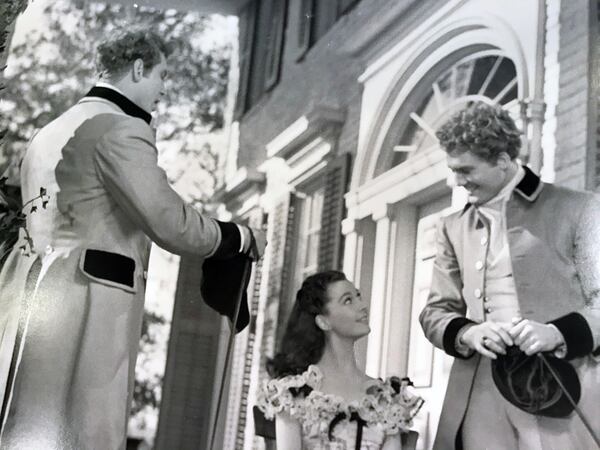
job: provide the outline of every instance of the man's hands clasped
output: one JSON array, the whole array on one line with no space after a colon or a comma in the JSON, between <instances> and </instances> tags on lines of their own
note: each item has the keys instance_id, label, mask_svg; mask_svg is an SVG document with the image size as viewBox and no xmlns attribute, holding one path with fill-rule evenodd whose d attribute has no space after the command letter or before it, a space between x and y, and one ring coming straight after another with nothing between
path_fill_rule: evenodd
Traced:
<instances>
[{"instance_id":1,"label":"man's hands clasped","mask_svg":"<svg viewBox=\"0 0 600 450\"><path fill-rule=\"evenodd\" d=\"M515 345L519 346L522 351L528 355L548 351L553 351L564 344L564 338L558 329L551 325L545 324L530 320L525 319L523 320L513 320L513 326L509 332L513 338Z\"/></svg>"},{"instance_id":2,"label":"man's hands clasped","mask_svg":"<svg viewBox=\"0 0 600 450\"><path fill-rule=\"evenodd\" d=\"M461 337L461 341L470 348L487 357L492 359L496 359L498 354L505 354L507 346L513 346L513 340L509 332L509 324L490 321L486 321L481 323L473 325L468 325L468 327Z\"/></svg>"},{"instance_id":3,"label":"man's hands clasped","mask_svg":"<svg viewBox=\"0 0 600 450\"><path fill-rule=\"evenodd\" d=\"M462 343L482 355L495 360L498 354L506 354L506 348L515 345L528 355L546 351L553 351L565 342L561 334L554 326L526 319L514 318L511 323L487 321L473 325L468 325L461 338Z\"/></svg>"}]
</instances>

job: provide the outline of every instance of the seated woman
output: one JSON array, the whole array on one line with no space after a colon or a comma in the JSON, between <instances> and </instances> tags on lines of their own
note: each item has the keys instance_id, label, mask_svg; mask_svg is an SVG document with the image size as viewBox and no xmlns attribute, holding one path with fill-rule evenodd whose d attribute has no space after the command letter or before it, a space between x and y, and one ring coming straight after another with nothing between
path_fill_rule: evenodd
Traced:
<instances>
[{"instance_id":1,"label":"seated woman","mask_svg":"<svg viewBox=\"0 0 600 450\"><path fill-rule=\"evenodd\" d=\"M317 449L322 450L397 450L402 448L400 433L408 431L412 419L423 403L422 399L407 392L410 380L393 377L383 380L370 378L357 366L354 350L355 341L369 333L368 307L357 289L341 272L327 271L310 276L303 283L297 295L279 351L266 365L272 379L264 383L263 388L258 397L257 405L268 419L275 417L277 450Z\"/></svg>"}]
</instances>

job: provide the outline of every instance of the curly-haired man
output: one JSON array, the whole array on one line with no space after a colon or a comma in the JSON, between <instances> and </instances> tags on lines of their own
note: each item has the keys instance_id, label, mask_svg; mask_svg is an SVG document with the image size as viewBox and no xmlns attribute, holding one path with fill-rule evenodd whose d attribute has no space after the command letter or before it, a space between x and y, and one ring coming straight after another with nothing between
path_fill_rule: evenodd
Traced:
<instances>
[{"instance_id":1,"label":"curly-haired man","mask_svg":"<svg viewBox=\"0 0 600 450\"><path fill-rule=\"evenodd\" d=\"M152 111L163 94L169 48L162 38L151 31L134 29L120 33L98 47L98 62L101 79L82 100L37 133L27 151L21 172L23 199L34 198L43 186L50 198L47 208L28 216L28 230L33 241L32 256L21 255L16 245L0 274L0 393L2 412L1 448L14 449L124 449L144 305L145 280L151 240L172 253L239 261L241 252L259 258L266 246L263 234L246 227L205 217L187 204L170 188L164 171L158 167L155 134L150 125Z\"/></svg>"},{"instance_id":2,"label":"curly-haired man","mask_svg":"<svg viewBox=\"0 0 600 450\"><path fill-rule=\"evenodd\" d=\"M578 405L589 418L597 417L600 369L596 359L600 343L600 205L595 195L571 190L544 183L528 168L517 163L521 135L508 113L498 106L476 103L455 114L436 132L440 144L447 153L447 162L459 185L469 192L466 208L443 219L437 234L437 250L429 299L419 318L427 339L455 358L451 373L434 447L439 450L460 449L537 449L596 448L593 439L576 414L559 419L530 414L514 406L501 395L492 378L490 361L506 353L508 347L516 346L527 355L548 352L570 361L579 375L583 395ZM598 434L600 422L595 420L594 426Z\"/></svg>"}]
</instances>

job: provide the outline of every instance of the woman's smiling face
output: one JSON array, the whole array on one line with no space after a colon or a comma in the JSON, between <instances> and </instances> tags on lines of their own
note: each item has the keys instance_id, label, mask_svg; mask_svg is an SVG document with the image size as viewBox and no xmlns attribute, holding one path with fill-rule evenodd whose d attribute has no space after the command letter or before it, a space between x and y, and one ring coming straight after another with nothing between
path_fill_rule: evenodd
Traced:
<instances>
[{"instance_id":1,"label":"woman's smiling face","mask_svg":"<svg viewBox=\"0 0 600 450\"><path fill-rule=\"evenodd\" d=\"M325 307L326 311L322 315L328 325L328 331L344 337L357 339L364 336L369 333L370 329L369 324L368 305L366 301L362 299L361 294L349 280L341 280L331 283L327 288L327 295L328 301Z\"/></svg>"}]
</instances>

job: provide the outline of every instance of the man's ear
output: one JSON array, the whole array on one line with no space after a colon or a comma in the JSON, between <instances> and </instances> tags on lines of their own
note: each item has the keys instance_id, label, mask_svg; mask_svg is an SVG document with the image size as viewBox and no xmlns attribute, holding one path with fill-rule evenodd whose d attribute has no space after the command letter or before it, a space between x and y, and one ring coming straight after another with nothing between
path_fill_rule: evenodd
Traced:
<instances>
[{"instance_id":1,"label":"man's ear","mask_svg":"<svg viewBox=\"0 0 600 450\"><path fill-rule=\"evenodd\" d=\"M327 331L331 329L331 327L327 318L320 314L315 316L315 322L318 328L319 328L324 331Z\"/></svg>"},{"instance_id":2,"label":"man's ear","mask_svg":"<svg viewBox=\"0 0 600 450\"><path fill-rule=\"evenodd\" d=\"M133 66L133 81L137 82L138 81L143 77L144 71L144 63L142 59L139 58L134 61Z\"/></svg>"},{"instance_id":3,"label":"man's ear","mask_svg":"<svg viewBox=\"0 0 600 450\"><path fill-rule=\"evenodd\" d=\"M502 152L498 155L497 160L497 164L501 169L505 170L509 168L512 160L511 159L507 152Z\"/></svg>"}]
</instances>

